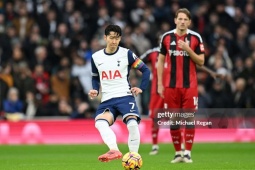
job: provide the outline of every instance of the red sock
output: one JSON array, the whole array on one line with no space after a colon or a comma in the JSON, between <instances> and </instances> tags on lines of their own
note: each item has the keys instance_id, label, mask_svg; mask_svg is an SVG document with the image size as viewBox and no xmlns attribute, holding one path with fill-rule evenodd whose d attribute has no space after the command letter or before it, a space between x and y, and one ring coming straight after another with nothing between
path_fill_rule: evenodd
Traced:
<instances>
[{"instance_id":1,"label":"red sock","mask_svg":"<svg viewBox=\"0 0 255 170\"><path fill-rule=\"evenodd\" d=\"M159 129L153 129L152 127L152 143L153 145L157 145L158 143L158 135Z\"/></svg>"},{"instance_id":2,"label":"red sock","mask_svg":"<svg viewBox=\"0 0 255 170\"><path fill-rule=\"evenodd\" d=\"M190 150L191 151L194 140L195 130L195 128L191 129L185 129L184 140L185 138L185 148L186 150Z\"/></svg>"},{"instance_id":3,"label":"red sock","mask_svg":"<svg viewBox=\"0 0 255 170\"><path fill-rule=\"evenodd\" d=\"M181 134L181 129L177 129L179 130L170 130L171 135L173 144L175 149L175 151L181 151L181 140L182 142L181 137L182 137Z\"/></svg>"}]
</instances>

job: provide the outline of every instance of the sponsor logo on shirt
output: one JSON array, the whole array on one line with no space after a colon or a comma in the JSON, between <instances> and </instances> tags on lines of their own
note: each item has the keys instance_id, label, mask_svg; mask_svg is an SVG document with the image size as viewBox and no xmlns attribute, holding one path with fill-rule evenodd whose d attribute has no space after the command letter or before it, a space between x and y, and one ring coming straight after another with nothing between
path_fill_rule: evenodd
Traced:
<instances>
[{"instance_id":1,"label":"sponsor logo on shirt","mask_svg":"<svg viewBox=\"0 0 255 170\"><path fill-rule=\"evenodd\" d=\"M178 50L169 50L169 55L172 56L189 56L189 55L186 51Z\"/></svg>"},{"instance_id":2,"label":"sponsor logo on shirt","mask_svg":"<svg viewBox=\"0 0 255 170\"><path fill-rule=\"evenodd\" d=\"M122 78L121 74L119 70L109 70L107 71L102 71L101 78L102 80L107 79L105 80L112 79Z\"/></svg>"}]
</instances>

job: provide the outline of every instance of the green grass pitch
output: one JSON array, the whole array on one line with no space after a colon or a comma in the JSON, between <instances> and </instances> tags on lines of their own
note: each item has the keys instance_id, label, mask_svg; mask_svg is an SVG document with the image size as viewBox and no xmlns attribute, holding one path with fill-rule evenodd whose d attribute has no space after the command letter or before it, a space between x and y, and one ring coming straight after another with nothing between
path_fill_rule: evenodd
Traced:
<instances>
[{"instance_id":1,"label":"green grass pitch","mask_svg":"<svg viewBox=\"0 0 255 170\"><path fill-rule=\"evenodd\" d=\"M121 160L116 160L106 163L102 163L97 160L97 157L101 154L107 151L107 147L104 145L16 145L2 145L0 148L0 169L3 170L86 170L122 170ZM149 156L148 154L152 146L148 144L142 144L140 147L140 153L143 159L143 165L142 169L147 170L176 170L180 169L195 170L241 170L248 169L250 170L255 169L255 143L214 143L200 144L196 143L193 148L192 157L194 162L191 164L178 163L180 164L171 164L170 161L173 157L174 152L172 144L160 144L160 153L155 156ZM119 146L124 155L128 150L127 145L121 144Z\"/></svg>"}]
</instances>

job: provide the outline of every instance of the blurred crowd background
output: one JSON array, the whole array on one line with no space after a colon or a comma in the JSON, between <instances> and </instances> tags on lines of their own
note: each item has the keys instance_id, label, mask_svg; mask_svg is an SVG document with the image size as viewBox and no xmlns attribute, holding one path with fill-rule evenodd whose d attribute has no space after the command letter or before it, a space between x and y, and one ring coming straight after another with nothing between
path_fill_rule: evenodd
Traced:
<instances>
[{"instance_id":1,"label":"blurred crowd background","mask_svg":"<svg viewBox=\"0 0 255 170\"><path fill-rule=\"evenodd\" d=\"M100 102L100 98L91 101L86 93L92 88L91 81L91 55L96 51L105 47L104 37L104 28L111 23L119 25L123 31L122 41L120 45L130 49L139 56L151 48L158 46L158 37L165 32L175 28L174 17L176 10L183 7L188 8L192 15L192 22L191 29L200 33L204 41L206 52L206 60L205 65L219 74L223 75L223 79L214 79L205 72L198 70L199 108L255 108L255 4L254 0L140 0L0 0L0 6L0 92L0 112L1 118L15 121L23 119L32 119L41 117L60 116L73 119L80 118L92 118L95 110ZM142 115L148 115L148 105L150 94L149 89L137 98ZM131 73L130 81L133 86L140 83L141 75L135 71Z\"/></svg>"}]
</instances>

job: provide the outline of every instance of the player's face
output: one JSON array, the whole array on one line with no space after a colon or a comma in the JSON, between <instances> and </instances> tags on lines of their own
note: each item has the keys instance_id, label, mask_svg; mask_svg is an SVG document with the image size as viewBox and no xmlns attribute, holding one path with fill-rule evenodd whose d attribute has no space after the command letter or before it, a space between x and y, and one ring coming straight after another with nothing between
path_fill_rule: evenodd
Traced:
<instances>
[{"instance_id":1,"label":"player's face","mask_svg":"<svg viewBox=\"0 0 255 170\"><path fill-rule=\"evenodd\" d=\"M121 35L120 37L116 32L110 32L110 34L106 36L105 34L104 39L105 39L107 46L105 47L112 51L115 51L117 48L121 39Z\"/></svg>"},{"instance_id":2,"label":"player's face","mask_svg":"<svg viewBox=\"0 0 255 170\"><path fill-rule=\"evenodd\" d=\"M175 18L176 29L181 30L179 31L184 31L188 29L188 28L191 23L191 21L185 13L179 13L177 17L178 18Z\"/></svg>"}]
</instances>

